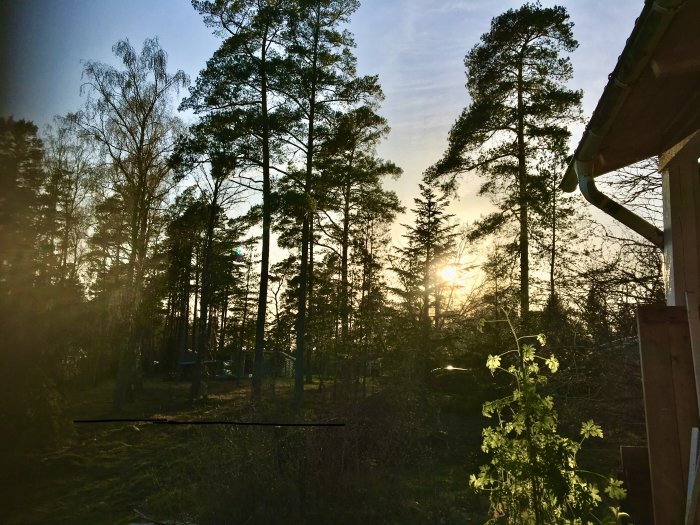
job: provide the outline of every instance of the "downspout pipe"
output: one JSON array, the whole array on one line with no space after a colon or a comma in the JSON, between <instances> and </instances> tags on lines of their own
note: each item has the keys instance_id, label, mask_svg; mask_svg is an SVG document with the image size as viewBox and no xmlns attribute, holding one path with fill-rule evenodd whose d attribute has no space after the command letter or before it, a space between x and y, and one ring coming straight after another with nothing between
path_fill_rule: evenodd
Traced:
<instances>
[{"instance_id":1,"label":"downspout pipe","mask_svg":"<svg viewBox=\"0 0 700 525\"><path fill-rule=\"evenodd\" d=\"M579 187L586 200L619 222L625 225L646 239L657 247L663 249L664 245L664 236L663 232L652 224L602 193L596 186L592 172L592 163L575 160L574 166L578 179Z\"/></svg>"}]
</instances>

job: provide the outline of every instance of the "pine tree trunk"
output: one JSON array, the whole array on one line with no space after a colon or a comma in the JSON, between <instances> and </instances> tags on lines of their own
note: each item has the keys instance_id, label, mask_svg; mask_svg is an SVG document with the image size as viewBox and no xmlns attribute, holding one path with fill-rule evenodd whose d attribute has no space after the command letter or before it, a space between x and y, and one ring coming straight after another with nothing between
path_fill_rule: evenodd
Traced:
<instances>
[{"instance_id":1,"label":"pine tree trunk","mask_svg":"<svg viewBox=\"0 0 700 525\"><path fill-rule=\"evenodd\" d=\"M306 209L302 225L301 247L300 278L298 298L298 309L296 325L296 343L295 378L294 399L296 403L300 403L303 397L304 381L304 361L306 326L306 315L307 297L306 288L308 276L309 236L309 213Z\"/></svg>"},{"instance_id":2,"label":"pine tree trunk","mask_svg":"<svg viewBox=\"0 0 700 525\"><path fill-rule=\"evenodd\" d=\"M265 332L269 271L271 212L270 141L270 130L268 108L268 87L266 53L268 41L267 28L262 39L260 72L261 76L261 106L262 128L262 170L263 174L262 239L260 270L260 281L256 322L255 347L252 384L251 383L253 401L260 401L262 393L262 382L265 341Z\"/></svg>"},{"instance_id":3,"label":"pine tree trunk","mask_svg":"<svg viewBox=\"0 0 700 525\"><path fill-rule=\"evenodd\" d=\"M195 349L195 361L190 392L190 396L193 400L199 398L202 392L202 361L206 358L208 351L208 330L209 308L211 293L211 275L214 227L215 227L218 202L218 196L221 180L214 180L214 189L207 219L207 226L205 236L202 270L202 283L200 297L200 315L198 329L198 340Z\"/></svg>"},{"instance_id":4,"label":"pine tree trunk","mask_svg":"<svg viewBox=\"0 0 700 525\"><path fill-rule=\"evenodd\" d=\"M313 216L310 225L309 249L308 282L308 286L307 293L308 297L307 304L308 304L306 325L307 338L306 353L305 351L306 361L305 365L306 377L306 384L313 384L312 355L314 347L314 333L313 329L314 315L314 299L313 295L314 289L314 239Z\"/></svg>"},{"instance_id":5,"label":"pine tree trunk","mask_svg":"<svg viewBox=\"0 0 700 525\"><path fill-rule=\"evenodd\" d=\"M309 282L309 249L311 225L313 211L310 207L313 188L312 185L315 131L316 103L316 75L319 34L318 24L315 28L312 64L312 77L310 86L309 113L306 150L306 166L304 192L304 216L302 224L300 278L296 342L295 381L294 398L296 403L300 403L303 397L304 383L305 346L307 336L307 289Z\"/></svg>"},{"instance_id":6,"label":"pine tree trunk","mask_svg":"<svg viewBox=\"0 0 700 525\"><path fill-rule=\"evenodd\" d=\"M527 165L526 165L524 108L523 91L523 65L521 60L519 65L518 76L518 108L517 141L519 209L519 240L520 262L520 310L522 323L526 324L529 316L529 245L528 224Z\"/></svg>"}]
</instances>

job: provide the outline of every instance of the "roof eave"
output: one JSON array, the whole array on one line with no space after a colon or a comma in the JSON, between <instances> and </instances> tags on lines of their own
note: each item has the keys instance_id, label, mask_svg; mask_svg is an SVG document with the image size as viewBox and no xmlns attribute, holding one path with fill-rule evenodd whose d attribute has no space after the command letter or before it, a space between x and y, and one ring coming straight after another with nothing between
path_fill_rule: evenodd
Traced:
<instances>
[{"instance_id":1,"label":"roof eave","mask_svg":"<svg viewBox=\"0 0 700 525\"><path fill-rule=\"evenodd\" d=\"M598 153L600 145L614 123L617 116L633 86L649 63L654 51L666 32L678 10L687 0L647 0L614 70L609 76L609 80L571 160L560 186L563 191L572 192L577 188L579 176L576 172L576 162L588 163L593 161Z\"/></svg>"}]
</instances>

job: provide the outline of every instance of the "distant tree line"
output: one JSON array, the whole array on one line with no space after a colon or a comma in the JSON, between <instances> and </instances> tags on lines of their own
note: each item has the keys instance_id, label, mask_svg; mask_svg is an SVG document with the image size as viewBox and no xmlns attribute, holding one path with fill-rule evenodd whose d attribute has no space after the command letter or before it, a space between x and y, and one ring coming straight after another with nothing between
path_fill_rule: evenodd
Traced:
<instances>
[{"instance_id":1,"label":"distant tree line","mask_svg":"<svg viewBox=\"0 0 700 525\"><path fill-rule=\"evenodd\" d=\"M260 400L265 385L293 368L295 401L302 403L305 383L315 382L335 398L360 396L392 377L423 389L430 370L448 365L480 366L489 349L506 341L496 329L487 335L473 331L478 319L495 319L502 308L518 313L522 324L552 333L550 347L591 349L634 335L634 305L662 298L660 254L642 242L609 235L558 189L570 124L580 118L581 93L565 87L573 72L566 54L577 47L565 8L529 4L499 16L465 59L470 102L450 131L447 152L422 177L403 238L394 249L388 230L404 207L382 182L403 172L397 165L378 156L377 147L390 131L387 121L378 113L383 95L377 76L358 76L352 36L344 26L360 4L355 0L194 1L192 4L222 41L193 84L183 71L172 72L157 39L148 39L139 52L127 39L113 45L117 66L87 61L83 72L85 104L41 132L29 121L0 118L0 327L4 341L0 356L6 393L0 402L16 435L54 433L61 391L114 380L114 409L120 409L137 397L147 375L190 380L192 400L204 395L207 373L251 377L251 398ZM484 180L480 193L491 195L497 212L461 226L450 211L460 175L477 174ZM650 178L635 176L621 179L631 202L643 195L642 206L654 213L654 202L637 186ZM177 115L178 94L189 88L178 108L195 112L196 119L189 127Z\"/></svg>"}]
</instances>

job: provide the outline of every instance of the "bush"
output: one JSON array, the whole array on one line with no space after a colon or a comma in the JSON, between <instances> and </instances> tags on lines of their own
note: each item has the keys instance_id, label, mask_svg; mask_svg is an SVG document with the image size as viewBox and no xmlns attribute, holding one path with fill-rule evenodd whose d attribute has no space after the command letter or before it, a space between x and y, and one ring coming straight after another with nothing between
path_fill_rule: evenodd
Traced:
<instances>
[{"instance_id":1,"label":"bush","mask_svg":"<svg viewBox=\"0 0 700 525\"><path fill-rule=\"evenodd\" d=\"M479 473L470 475L470 485L475 491L489 494L490 510L490 523L551 525L583 523L582 519L591 518L603 502L598 485L605 486L604 491L611 500L624 499L625 493L619 480L578 469L577 454L584 440L593 437L603 437L602 429L591 420L582 423L579 442L560 435L557 428L558 418L551 396L543 396L537 389L548 382L543 369L555 374L559 365L554 355L543 357L536 352L545 346L545 335L518 336L506 314L515 344L514 348L498 355L489 355L486 365L492 373L500 372L509 375L513 388L512 395L484 403L483 416L496 419L496 423L484 429L482 450L491 455L490 463L481 467ZM612 514L604 521L597 517L594 521L617 523L627 515L611 506Z\"/></svg>"}]
</instances>

